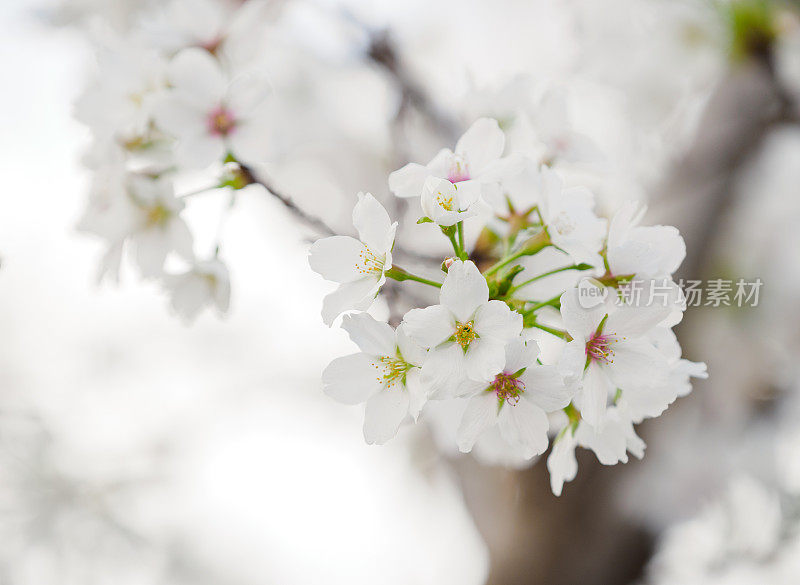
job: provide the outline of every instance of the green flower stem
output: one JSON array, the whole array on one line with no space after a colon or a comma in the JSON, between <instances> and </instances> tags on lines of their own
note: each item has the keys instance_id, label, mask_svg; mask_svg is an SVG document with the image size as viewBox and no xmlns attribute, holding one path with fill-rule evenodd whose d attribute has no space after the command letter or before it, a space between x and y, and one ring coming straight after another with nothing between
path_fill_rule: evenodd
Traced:
<instances>
[{"instance_id":1,"label":"green flower stem","mask_svg":"<svg viewBox=\"0 0 800 585\"><path fill-rule=\"evenodd\" d=\"M458 245L459 249L458 256L461 260L467 260L468 256L465 249L464 238L464 233L463 222L457 222Z\"/></svg>"},{"instance_id":2,"label":"green flower stem","mask_svg":"<svg viewBox=\"0 0 800 585\"><path fill-rule=\"evenodd\" d=\"M578 270L580 271L592 269L592 266L584 263L581 264L566 266L546 272L531 278L521 283L510 288L507 293L508 297L514 292L538 280L557 273L572 270Z\"/></svg>"},{"instance_id":3,"label":"green flower stem","mask_svg":"<svg viewBox=\"0 0 800 585\"><path fill-rule=\"evenodd\" d=\"M399 281L411 280L439 288L441 288L442 284L410 273L400 267L394 266L385 272L386 277Z\"/></svg>"},{"instance_id":4,"label":"green flower stem","mask_svg":"<svg viewBox=\"0 0 800 585\"><path fill-rule=\"evenodd\" d=\"M210 192L225 186L226 185L221 185L217 184L209 187L199 189L183 194L177 196L178 199L183 199Z\"/></svg>"},{"instance_id":5,"label":"green flower stem","mask_svg":"<svg viewBox=\"0 0 800 585\"><path fill-rule=\"evenodd\" d=\"M486 276L492 275L502 268L514 261L523 256L535 254L551 244L549 237L545 229L531 238L524 244L520 250L496 263L485 272Z\"/></svg>"},{"instance_id":6,"label":"green flower stem","mask_svg":"<svg viewBox=\"0 0 800 585\"><path fill-rule=\"evenodd\" d=\"M461 259L461 252L454 232L450 231L445 233L450 241L453 248L455 257Z\"/></svg>"},{"instance_id":7,"label":"green flower stem","mask_svg":"<svg viewBox=\"0 0 800 585\"><path fill-rule=\"evenodd\" d=\"M530 308L525 310L524 313L527 314L532 313L543 307L548 306L560 306L560 301L561 295L558 295L548 300L540 302L535 304Z\"/></svg>"},{"instance_id":8,"label":"green flower stem","mask_svg":"<svg viewBox=\"0 0 800 585\"><path fill-rule=\"evenodd\" d=\"M533 322L532 326L542 330L567 341L571 341L572 339L568 332L559 329L553 328Z\"/></svg>"}]
</instances>

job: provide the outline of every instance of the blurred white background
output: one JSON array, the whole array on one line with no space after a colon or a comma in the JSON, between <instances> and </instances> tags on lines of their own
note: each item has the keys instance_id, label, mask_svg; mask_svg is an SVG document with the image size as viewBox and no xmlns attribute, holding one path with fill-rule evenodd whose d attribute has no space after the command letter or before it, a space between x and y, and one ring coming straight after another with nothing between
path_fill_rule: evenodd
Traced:
<instances>
[{"instance_id":1,"label":"blurred white background","mask_svg":"<svg viewBox=\"0 0 800 585\"><path fill-rule=\"evenodd\" d=\"M0 4L2 67L5 80L2 95L3 212L0 216L0 318L5 339L0 357L0 454L0 582L40 584L143 583L296 584L325 583L482 583L488 558L451 475L424 449L415 448L427 438L407 432L385 449L364 445L358 408L343 408L320 393L320 372L328 360L351 350L343 333L328 330L318 317L319 302L329 288L307 268L304 234L287 221L279 205L257 193L241 199L225 227L225 251L236 286L231 314L224 320L206 313L190 328L168 316L163 296L156 288L129 281L120 287L96 285L97 243L73 229L84 205L89 173L79 163L89 132L72 119L72 103L85 78L90 57L86 44L71 31L55 29L37 20L38 3L14 0ZM280 285L283 281L297 283L289 304Z\"/></svg>"}]
</instances>

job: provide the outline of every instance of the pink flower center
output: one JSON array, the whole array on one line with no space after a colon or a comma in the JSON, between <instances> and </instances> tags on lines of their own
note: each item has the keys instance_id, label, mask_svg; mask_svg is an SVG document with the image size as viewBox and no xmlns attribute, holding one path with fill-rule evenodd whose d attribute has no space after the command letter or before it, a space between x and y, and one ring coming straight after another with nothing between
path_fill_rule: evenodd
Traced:
<instances>
[{"instance_id":1,"label":"pink flower center","mask_svg":"<svg viewBox=\"0 0 800 585\"><path fill-rule=\"evenodd\" d=\"M200 44L199 46L215 56L224 39L221 37L215 37L211 39Z\"/></svg>"},{"instance_id":2,"label":"pink flower center","mask_svg":"<svg viewBox=\"0 0 800 585\"><path fill-rule=\"evenodd\" d=\"M236 127L236 121L233 113L228 110L223 106L219 106L209 114L208 121L209 130L212 135L219 136L226 136Z\"/></svg>"},{"instance_id":3,"label":"pink flower center","mask_svg":"<svg viewBox=\"0 0 800 585\"><path fill-rule=\"evenodd\" d=\"M515 405L520 401L520 395L525 391L525 384L520 380L511 374L503 372L496 375L494 380L489 389L490 391L494 391L501 403L504 402Z\"/></svg>"},{"instance_id":4,"label":"pink flower center","mask_svg":"<svg viewBox=\"0 0 800 585\"><path fill-rule=\"evenodd\" d=\"M609 334L596 333L587 343L585 350L587 359L598 363L609 364L613 363L613 359L614 353L613 348L613 344L617 342L617 337L613 333Z\"/></svg>"},{"instance_id":5,"label":"pink flower center","mask_svg":"<svg viewBox=\"0 0 800 585\"><path fill-rule=\"evenodd\" d=\"M448 174L448 180L452 183L456 183L468 180L470 180L469 168L466 160L462 156L455 154L452 160Z\"/></svg>"}]
</instances>

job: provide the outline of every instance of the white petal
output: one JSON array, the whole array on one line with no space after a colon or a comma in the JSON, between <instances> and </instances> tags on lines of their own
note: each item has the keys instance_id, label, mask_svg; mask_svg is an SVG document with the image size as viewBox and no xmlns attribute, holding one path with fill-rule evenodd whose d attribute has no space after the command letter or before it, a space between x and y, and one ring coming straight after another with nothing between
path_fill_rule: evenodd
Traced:
<instances>
[{"instance_id":1,"label":"white petal","mask_svg":"<svg viewBox=\"0 0 800 585\"><path fill-rule=\"evenodd\" d=\"M579 288L574 288L566 291L561 297L561 306L560 310L564 323L565 328L574 339L581 341L585 341L591 338L606 312L606 308L605 304L601 304L595 307L589 308L582 307L579 301Z\"/></svg>"},{"instance_id":2,"label":"white petal","mask_svg":"<svg viewBox=\"0 0 800 585\"><path fill-rule=\"evenodd\" d=\"M455 331L455 324L453 316L449 310L442 305L434 305L424 308L410 310L403 318L403 327L408 335L426 348L434 348L452 336Z\"/></svg>"},{"instance_id":3,"label":"white petal","mask_svg":"<svg viewBox=\"0 0 800 585\"><path fill-rule=\"evenodd\" d=\"M447 178L453 165L455 157L454 153L449 149L443 147L426 166L430 175L441 178Z\"/></svg>"},{"instance_id":4,"label":"white petal","mask_svg":"<svg viewBox=\"0 0 800 585\"><path fill-rule=\"evenodd\" d=\"M465 364L467 377L474 381L485 382L491 381L495 375L502 371L505 363L505 352L503 343L489 339L476 339L470 343L466 353L466 359Z\"/></svg>"},{"instance_id":5,"label":"white petal","mask_svg":"<svg viewBox=\"0 0 800 585\"><path fill-rule=\"evenodd\" d=\"M457 199L459 209L465 210L470 208L480 197L484 189L484 185L480 182L476 180L466 180L458 183L454 185L456 189Z\"/></svg>"},{"instance_id":6,"label":"white petal","mask_svg":"<svg viewBox=\"0 0 800 585\"><path fill-rule=\"evenodd\" d=\"M132 239L135 246L136 261L144 277L152 277L159 276L162 272L165 259L170 249L169 235L167 231L156 227L138 233Z\"/></svg>"},{"instance_id":7,"label":"white petal","mask_svg":"<svg viewBox=\"0 0 800 585\"><path fill-rule=\"evenodd\" d=\"M459 345L451 343L439 347L430 351L426 360L422 367L422 383L426 387L430 399L438 399L451 398L461 394L462 387L466 378L464 353Z\"/></svg>"},{"instance_id":8,"label":"white petal","mask_svg":"<svg viewBox=\"0 0 800 585\"><path fill-rule=\"evenodd\" d=\"M481 118L474 123L459 140L454 151L467 159L471 173L475 177L488 164L501 156L505 145L505 137L496 120L488 118Z\"/></svg>"},{"instance_id":9,"label":"white petal","mask_svg":"<svg viewBox=\"0 0 800 585\"><path fill-rule=\"evenodd\" d=\"M382 389L383 383L376 373L375 364L373 358L363 353L358 353L334 359L322 373L323 391L329 396L340 402L347 404L358 404L364 402L371 396Z\"/></svg>"},{"instance_id":10,"label":"white petal","mask_svg":"<svg viewBox=\"0 0 800 585\"><path fill-rule=\"evenodd\" d=\"M428 398L428 390L422 380L422 374L420 368L415 367L408 371L406 375L406 387L409 397L409 405L408 407L409 413L415 421L419 415Z\"/></svg>"},{"instance_id":11,"label":"white petal","mask_svg":"<svg viewBox=\"0 0 800 585\"><path fill-rule=\"evenodd\" d=\"M365 439L368 444L383 444L395 436L400 425L408 413L409 405L409 395L403 388L397 386L382 390L370 398L366 405L363 431Z\"/></svg>"},{"instance_id":12,"label":"white petal","mask_svg":"<svg viewBox=\"0 0 800 585\"><path fill-rule=\"evenodd\" d=\"M427 350L407 334L405 325L401 324L396 330L396 340L398 348L403 358L406 363L421 366L426 357Z\"/></svg>"},{"instance_id":13,"label":"white petal","mask_svg":"<svg viewBox=\"0 0 800 585\"><path fill-rule=\"evenodd\" d=\"M646 334L664 320L670 314L670 306L662 306L657 303L646 306L635 306L624 304L618 310L611 313L604 327L604 332L613 333L621 337L638 337Z\"/></svg>"},{"instance_id":14,"label":"white petal","mask_svg":"<svg viewBox=\"0 0 800 585\"><path fill-rule=\"evenodd\" d=\"M620 403L625 405L632 418L636 422L640 422L644 419L660 416L678 397L680 386L676 384L667 384L657 388L639 388L628 390L623 390L621 396Z\"/></svg>"},{"instance_id":15,"label":"white petal","mask_svg":"<svg viewBox=\"0 0 800 585\"><path fill-rule=\"evenodd\" d=\"M180 91L182 95L189 96L199 105L211 105L221 102L225 94L227 83L218 61L207 51L199 48L190 48L182 51L171 61L168 67L168 78L173 87Z\"/></svg>"},{"instance_id":16,"label":"white petal","mask_svg":"<svg viewBox=\"0 0 800 585\"><path fill-rule=\"evenodd\" d=\"M347 332L351 339L364 353L376 356L387 356L394 357L396 350L395 333L391 326L386 323L378 321L367 313L344 315L341 326Z\"/></svg>"},{"instance_id":17,"label":"white petal","mask_svg":"<svg viewBox=\"0 0 800 585\"><path fill-rule=\"evenodd\" d=\"M505 364L504 371L510 373L514 373L523 368L527 368L536 364L536 360L539 354L539 346L537 342L532 340L526 342L521 338L517 338L507 343L505 347Z\"/></svg>"},{"instance_id":18,"label":"white petal","mask_svg":"<svg viewBox=\"0 0 800 585\"><path fill-rule=\"evenodd\" d=\"M178 254L184 260L191 263L194 261L193 240L192 234L188 226L180 216L177 216L172 218L167 227L169 241L171 250Z\"/></svg>"},{"instance_id":19,"label":"white petal","mask_svg":"<svg viewBox=\"0 0 800 585\"><path fill-rule=\"evenodd\" d=\"M486 392L470 399L459 426L457 433L458 448L462 452L470 452L476 441L482 433L497 421L498 401L496 395L492 392Z\"/></svg>"},{"instance_id":20,"label":"white petal","mask_svg":"<svg viewBox=\"0 0 800 585\"><path fill-rule=\"evenodd\" d=\"M523 326L522 315L510 309L506 303L498 300L493 300L480 306L475 314L474 321L474 328L477 334L482 338L492 339L504 343L514 339L521 334Z\"/></svg>"},{"instance_id":21,"label":"white petal","mask_svg":"<svg viewBox=\"0 0 800 585\"><path fill-rule=\"evenodd\" d=\"M609 257L610 263L612 249L622 245L628 238L631 231L642 219L648 208L636 201L628 200L621 205L612 218L609 227L608 237Z\"/></svg>"},{"instance_id":22,"label":"white petal","mask_svg":"<svg viewBox=\"0 0 800 585\"><path fill-rule=\"evenodd\" d=\"M396 224L392 224L388 214L383 206L369 193L359 193L357 202L353 211L353 224L359 234L361 241L365 243L373 253L383 255L391 249L394 239Z\"/></svg>"},{"instance_id":23,"label":"white petal","mask_svg":"<svg viewBox=\"0 0 800 585\"><path fill-rule=\"evenodd\" d=\"M627 411L619 407L613 407L608 410L606 422L601 430L581 423L576 433L576 437L580 445L592 449L600 462L605 465L614 465L618 463L627 463L628 459L627 452L629 451L639 458L643 457L645 445L635 432Z\"/></svg>"},{"instance_id":24,"label":"white petal","mask_svg":"<svg viewBox=\"0 0 800 585\"><path fill-rule=\"evenodd\" d=\"M155 106L153 115L156 125L163 131L179 139L189 139L205 133L207 129L209 111L186 101L178 95L172 94L166 96Z\"/></svg>"},{"instance_id":25,"label":"white petal","mask_svg":"<svg viewBox=\"0 0 800 585\"><path fill-rule=\"evenodd\" d=\"M209 289L208 282L204 277L193 272L189 272L184 274L164 276L164 285L170 291L172 308L185 322L190 323L194 320L209 300Z\"/></svg>"},{"instance_id":26,"label":"white petal","mask_svg":"<svg viewBox=\"0 0 800 585\"><path fill-rule=\"evenodd\" d=\"M560 374L566 383L574 383L578 381L582 378L586 364L586 346L584 342L579 340L573 340L566 344L559 359L557 367Z\"/></svg>"},{"instance_id":27,"label":"white petal","mask_svg":"<svg viewBox=\"0 0 800 585\"><path fill-rule=\"evenodd\" d=\"M201 132L195 135L181 137L175 149L175 157L176 161L179 165L187 168L196 169L206 168L216 161L221 162L226 153L227 147L224 140L220 137Z\"/></svg>"},{"instance_id":28,"label":"white petal","mask_svg":"<svg viewBox=\"0 0 800 585\"><path fill-rule=\"evenodd\" d=\"M668 365L663 355L648 342L642 339L626 341L619 341L613 345L612 364L604 366L615 385L623 390L647 387L651 388L660 386L666 383L668 372Z\"/></svg>"},{"instance_id":29,"label":"white petal","mask_svg":"<svg viewBox=\"0 0 800 585\"><path fill-rule=\"evenodd\" d=\"M367 310L372 303L379 289L379 282L367 278L342 284L336 290L325 297L321 314L325 324L331 326L334 320L342 313L348 310Z\"/></svg>"},{"instance_id":30,"label":"white petal","mask_svg":"<svg viewBox=\"0 0 800 585\"><path fill-rule=\"evenodd\" d=\"M511 446L521 448L526 459L542 453L547 449L548 441L549 422L545 412L530 401L522 398L515 404L504 404L499 413L499 428L503 437Z\"/></svg>"},{"instance_id":31,"label":"white petal","mask_svg":"<svg viewBox=\"0 0 800 585\"><path fill-rule=\"evenodd\" d=\"M436 177L430 176L426 180L423 186L420 202L423 214L431 219L438 224L446 226L452 225L458 221L458 213L461 209L455 187L450 181Z\"/></svg>"},{"instance_id":32,"label":"white petal","mask_svg":"<svg viewBox=\"0 0 800 585\"><path fill-rule=\"evenodd\" d=\"M270 133L270 123L264 118L252 118L239 122L228 135L226 140L228 148L237 160L245 164L254 165L266 162L270 157L273 151Z\"/></svg>"},{"instance_id":33,"label":"white petal","mask_svg":"<svg viewBox=\"0 0 800 585\"><path fill-rule=\"evenodd\" d=\"M612 273L617 275L634 274L640 277L651 277L670 274L678 268L685 257L686 249L683 239L677 229L671 226L653 226L641 227L637 226L647 208L640 208L634 203L628 202L615 214L610 226L608 240L608 261Z\"/></svg>"},{"instance_id":34,"label":"white petal","mask_svg":"<svg viewBox=\"0 0 800 585\"><path fill-rule=\"evenodd\" d=\"M232 80L226 91L225 103L234 113L237 118L250 118L263 107L264 103L272 93L272 89L266 76L259 72L251 71L245 74L239 75Z\"/></svg>"},{"instance_id":35,"label":"white petal","mask_svg":"<svg viewBox=\"0 0 800 585\"><path fill-rule=\"evenodd\" d=\"M318 240L311 246L309 254L309 263L312 269L328 280L341 283L352 282L364 278L363 259L366 252L364 245L354 238L347 236L333 236Z\"/></svg>"},{"instance_id":36,"label":"white petal","mask_svg":"<svg viewBox=\"0 0 800 585\"><path fill-rule=\"evenodd\" d=\"M391 173L388 180L389 188L396 196L405 198L421 196L425 180L431 175L431 171L427 167L414 163L410 163L400 169Z\"/></svg>"},{"instance_id":37,"label":"white petal","mask_svg":"<svg viewBox=\"0 0 800 585\"><path fill-rule=\"evenodd\" d=\"M441 303L449 308L459 322L464 323L470 320L480 305L487 302L489 297L488 283L473 262L456 260L449 269L440 293Z\"/></svg>"},{"instance_id":38,"label":"white petal","mask_svg":"<svg viewBox=\"0 0 800 585\"><path fill-rule=\"evenodd\" d=\"M605 416L609 394L612 389L612 385L605 374L602 367L591 363L584 376L582 389L579 393L580 397L580 411L583 418L593 427L598 429L602 428L605 421Z\"/></svg>"},{"instance_id":39,"label":"white petal","mask_svg":"<svg viewBox=\"0 0 800 585\"><path fill-rule=\"evenodd\" d=\"M625 436L619 432L617 425L610 422L599 431L588 428L590 426L581 424L577 432L581 445L592 450L602 465L615 465L618 463L627 463L628 459L627 452L627 444Z\"/></svg>"},{"instance_id":40,"label":"white petal","mask_svg":"<svg viewBox=\"0 0 800 585\"><path fill-rule=\"evenodd\" d=\"M568 481L572 481L576 476L578 469L577 461L575 457L575 449L577 442L574 437L571 430L567 429L554 443L553 447L547 461L547 467L550 474L551 489L554 495L560 496L562 492L564 483Z\"/></svg>"},{"instance_id":41,"label":"white petal","mask_svg":"<svg viewBox=\"0 0 800 585\"><path fill-rule=\"evenodd\" d=\"M553 366L545 366L535 365L530 367L520 376L520 380L525 384L524 396L546 412L552 412L562 409L568 405L575 393L575 387L565 385L557 368Z\"/></svg>"}]
</instances>

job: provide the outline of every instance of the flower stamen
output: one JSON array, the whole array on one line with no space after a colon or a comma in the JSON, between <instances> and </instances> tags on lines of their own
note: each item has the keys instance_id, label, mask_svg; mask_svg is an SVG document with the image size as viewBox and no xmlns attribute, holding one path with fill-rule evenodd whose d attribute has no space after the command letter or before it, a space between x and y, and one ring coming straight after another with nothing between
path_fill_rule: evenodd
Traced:
<instances>
[{"instance_id":1,"label":"flower stamen","mask_svg":"<svg viewBox=\"0 0 800 585\"><path fill-rule=\"evenodd\" d=\"M512 374L504 372L496 375L494 380L488 390L495 393L501 405L507 403L513 406L519 402L520 396L525 390L525 384L519 379Z\"/></svg>"},{"instance_id":2,"label":"flower stamen","mask_svg":"<svg viewBox=\"0 0 800 585\"><path fill-rule=\"evenodd\" d=\"M223 106L219 106L209 114L208 121L209 130L212 135L221 136L226 136L234 129L237 124L236 120L233 114Z\"/></svg>"},{"instance_id":3,"label":"flower stamen","mask_svg":"<svg viewBox=\"0 0 800 585\"><path fill-rule=\"evenodd\" d=\"M474 329L474 321L471 320L463 324L458 323L453 337L456 343L460 345L465 352L472 341L479 337L478 336Z\"/></svg>"},{"instance_id":4,"label":"flower stamen","mask_svg":"<svg viewBox=\"0 0 800 585\"><path fill-rule=\"evenodd\" d=\"M436 195L436 202L438 206L447 211L453 211L454 205L453 197L444 195L441 191L438 191Z\"/></svg>"},{"instance_id":5,"label":"flower stamen","mask_svg":"<svg viewBox=\"0 0 800 585\"><path fill-rule=\"evenodd\" d=\"M469 167L466 160L461 156L457 154L453 156L448 174L448 180L452 183L456 183L468 180L470 179Z\"/></svg>"},{"instance_id":6,"label":"flower stamen","mask_svg":"<svg viewBox=\"0 0 800 585\"><path fill-rule=\"evenodd\" d=\"M377 381L382 384L388 389L398 382L402 385L405 385L406 376L409 370L414 366L409 364L399 357L394 358L387 356L381 356L374 365L379 374Z\"/></svg>"},{"instance_id":7,"label":"flower stamen","mask_svg":"<svg viewBox=\"0 0 800 585\"><path fill-rule=\"evenodd\" d=\"M587 358L587 362L592 361L608 365L613 363L613 357L614 355L613 346L618 340L614 333L606 334L598 332L587 342L585 350Z\"/></svg>"},{"instance_id":8,"label":"flower stamen","mask_svg":"<svg viewBox=\"0 0 800 585\"><path fill-rule=\"evenodd\" d=\"M560 235L565 236L570 235L575 230L576 226L572 218L566 213L561 211L550 224Z\"/></svg>"},{"instance_id":9,"label":"flower stamen","mask_svg":"<svg viewBox=\"0 0 800 585\"><path fill-rule=\"evenodd\" d=\"M156 204L146 210L146 221L147 225L152 226L162 225L165 224L171 215L171 211L161 204Z\"/></svg>"},{"instance_id":10,"label":"flower stamen","mask_svg":"<svg viewBox=\"0 0 800 585\"><path fill-rule=\"evenodd\" d=\"M356 263L356 270L364 275L375 274L382 274L385 263L385 256L380 257L373 252L365 245L364 245L360 251Z\"/></svg>"}]
</instances>

